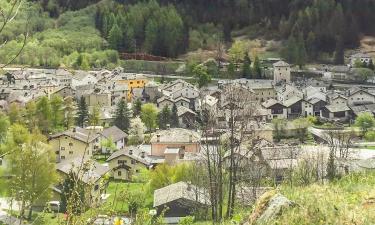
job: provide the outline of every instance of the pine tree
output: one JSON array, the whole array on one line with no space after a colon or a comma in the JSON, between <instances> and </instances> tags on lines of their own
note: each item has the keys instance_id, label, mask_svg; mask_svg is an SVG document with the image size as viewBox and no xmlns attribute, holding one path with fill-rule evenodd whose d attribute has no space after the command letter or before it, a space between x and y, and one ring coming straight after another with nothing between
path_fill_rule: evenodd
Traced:
<instances>
[{"instance_id":1,"label":"pine tree","mask_svg":"<svg viewBox=\"0 0 375 225\"><path fill-rule=\"evenodd\" d=\"M179 121L177 111L177 106L178 105L174 104L172 110L170 121L170 123L171 127L172 127L176 128L179 127Z\"/></svg>"},{"instance_id":2,"label":"pine tree","mask_svg":"<svg viewBox=\"0 0 375 225\"><path fill-rule=\"evenodd\" d=\"M169 107L165 106L162 110L160 113L159 111L158 120L159 129L165 129L167 128L167 124L171 125L170 124L171 113Z\"/></svg>"},{"instance_id":3,"label":"pine tree","mask_svg":"<svg viewBox=\"0 0 375 225\"><path fill-rule=\"evenodd\" d=\"M90 126L98 126L100 121L100 109L98 105L96 106L95 106L89 116L89 120Z\"/></svg>"},{"instance_id":4,"label":"pine tree","mask_svg":"<svg viewBox=\"0 0 375 225\"><path fill-rule=\"evenodd\" d=\"M262 72L259 59L258 56L255 56L253 67L253 73L256 79L261 79L262 77Z\"/></svg>"},{"instance_id":5,"label":"pine tree","mask_svg":"<svg viewBox=\"0 0 375 225\"><path fill-rule=\"evenodd\" d=\"M248 53L246 51L245 56L243 60L243 65L242 74L243 78L252 79L251 66L251 60Z\"/></svg>"},{"instance_id":6,"label":"pine tree","mask_svg":"<svg viewBox=\"0 0 375 225\"><path fill-rule=\"evenodd\" d=\"M140 99L136 99L135 103L134 101L133 104L133 115L134 117L139 116L140 116L142 105L142 101L141 103Z\"/></svg>"},{"instance_id":7,"label":"pine tree","mask_svg":"<svg viewBox=\"0 0 375 225\"><path fill-rule=\"evenodd\" d=\"M78 117L77 118L77 122L78 126L83 127L86 122L87 122L89 114L88 111L88 107L86 103L86 101L84 97L81 97L80 100L78 107L78 111L77 113Z\"/></svg>"},{"instance_id":8,"label":"pine tree","mask_svg":"<svg viewBox=\"0 0 375 225\"><path fill-rule=\"evenodd\" d=\"M115 115L114 125L125 132L128 132L130 125L130 119L129 121L130 113L127 104L123 99L121 99L117 106L117 107Z\"/></svg>"},{"instance_id":9,"label":"pine tree","mask_svg":"<svg viewBox=\"0 0 375 225\"><path fill-rule=\"evenodd\" d=\"M117 50L121 46L123 39L123 35L120 29L117 24L118 23L114 23L114 24L111 29L108 36L108 40L110 48Z\"/></svg>"},{"instance_id":10,"label":"pine tree","mask_svg":"<svg viewBox=\"0 0 375 225\"><path fill-rule=\"evenodd\" d=\"M296 64L302 69L306 62L307 56L306 50L305 43L303 36L303 34L300 34L298 38L297 50L298 54L297 52Z\"/></svg>"},{"instance_id":11,"label":"pine tree","mask_svg":"<svg viewBox=\"0 0 375 225\"><path fill-rule=\"evenodd\" d=\"M336 45L334 59L334 63L338 65L344 64L344 45L343 41L341 37L338 37L336 41Z\"/></svg>"}]
</instances>

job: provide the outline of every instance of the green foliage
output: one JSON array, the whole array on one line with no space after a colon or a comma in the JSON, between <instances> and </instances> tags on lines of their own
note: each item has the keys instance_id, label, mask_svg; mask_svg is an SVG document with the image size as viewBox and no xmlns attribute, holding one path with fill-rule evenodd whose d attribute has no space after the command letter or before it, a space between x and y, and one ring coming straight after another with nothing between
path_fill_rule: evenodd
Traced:
<instances>
[{"instance_id":1,"label":"green foliage","mask_svg":"<svg viewBox=\"0 0 375 225\"><path fill-rule=\"evenodd\" d=\"M375 120L373 114L369 112L363 112L358 115L355 121L355 126L359 127L361 130L363 135L365 135L366 132L374 127L375 123Z\"/></svg>"},{"instance_id":2,"label":"green foliage","mask_svg":"<svg viewBox=\"0 0 375 225\"><path fill-rule=\"evenodd\" d=\"M92 110L90 114L89 115L89 124L92 126L98 126L100 122L100 109L98 105L96 105Z\"/></svg>"},{"instance_id":3,"label":"green foliage","mask_svg":"<svg viewBox=\"0 0 375 225\"><path fill-rule=\"evenodd\" d=\"M307 130L310 124L309 120L306 118L298 118L293 121L293 124L296 130L297 136L300 142L303 143L304 143L307 137Z\"/></svg>"},{"instance_id":4,"label":"green foliage","mask_svg":"<svg viewBox=\"0 0 375 225\"><path fill-rule=\"evenodd\" d=\"M374 142L375 140L375 131L367 131L365 134L365 140L369 142Z\"/></svg>"},{"instance_id":5,"label":"green foliage","mask_svg":"<svg viewBox=\"0 0 375 225\"><path fill-rule=\"evenodd\" d=\"M287 121L283 119L276 119L278 118L274 119L273 118L272 122L274 129L274 137L276 142L280 142L280 141L284 136L284 130L287 124Z\"/></svg>"},{"instance_id":6,"label":"green foliage","mask_svg":"<svg viewBox=\"0 0 375 225\"><path fill-rule=\"evenodd\" d=\"M188 216L183 218L179 221L178 225L179 224L180 225L192 225L194 222L194 217L192 216Z\"/></svg>"},{"instance_id":7,"label":"green foliage","mask_svg":"<svg viewBox=\"0 0 375 225\"><path fill-rule=\"evenodd\" d=\"M166 106L162 109L163 110L159 112L158 117L158 121L159 129L166 129L168 124L169 126L170 124L171 118L171 114L170 110L168 106Z\"/></svg>"},{"instance_id":8,"label":"green foliage","mask_svg":"<svg viewBox=\"0 0 375 225\"><path fill-rule=\"evenodd\" d=\"M84 97L82 96L80 99L78 107L77 118L77 124L81 127L83 127L85 123L89 122L88 121L89 116L88 107L86 103L86 101Z\"/></svg>"},{"instance_id":9,"label":"green foliage","mask_svg":"<svg viewBox=\"0 0 375 225\"><path fill-rule=\"evenodd\" d=\"M10 125L9 117L4 114L5 113L0 112L0 143L1 143L6 139L6 135L9 127Z\"/></svg>"},{"instance_id":10,"label":"green foliage","mask_svg":"<svg viewBox=\"0 0 375 225\"><path fill-rule=\"evenodd\" d=\"M148 131L152 131L156 126L158 112L157 108L154 104L150 103L148 103L141 106L141 118L146 127L147 127Z\"/></svg>"},{"instance_id":11,"label":"green foliage","mask_svg":"<svg viewBox=\"0 0 375 225\"><path fill-rule=\"evenodd\" d=\"M42 96L36 103L36 115L38 123L38 127L44 134L48 134L51 130L51 126L52 122L54 121L57 123L59 122L54 120L57 119L56 118L56 116L53 121L52 119L52 110L50 102L47 96ZM54 109L58 111L60 109Z\"/></svg>"},{"instance_id":12,"label":"green foliage","mask_svg":"<svg viewBox=\"0 0 375 225\"><path fill-rule=\"evenodd\" d=\"M253 68L253 73L257 80L258 79L262 79L262 71L260 66L260 62L258 56L255 56Z\"/></svg>"},{"instance_id":13,"label":"green foliage","mask_svg":"<svg viewBox=\"0 0 375 225\"><path fill-rule=\"evenodd\" d=\"M170 118L170 123L171 127L176 128L180 127L179 126L179 120L177 110L177 106L175 103L172 108L172 110Z\"/></svg>"},{"instance_id":14,"label":"green foliage","mask_svg":"<svg viewBox=\"0 0 375 225\"><path fill-rule=\"evenodd\" d=\"M130 120L130 127L131 127L129 131L128 145L136 145L140 144L144 142L145 138L144 134L146 129L145 125L142 121L140 117L139 118L138 116Z\"/></svg>"},{"instance_id":15,"label":"green foliage","mask_svg":"<svg viewBox=\"0 0 375 225\"><path fill-rule=\"evenodd\" d=\"M251 62L251 60L248 53L246 51L245 56L243 60L242 75L243 78L252 79Z\"/></svg>"},{"instance_id":16,"label":"green foliage","mask_svg":"<svg viewBox=\"0 0 375 225\"><path fill-rule=\"evenodd\" d=\"M364 68L356 68L354 69L353 70L353 71L359 81L363 82L367 82L367 80L372 79L375 75L374 71L370 70L372 69Z\"/></svg>"},{"instance_id":17,"label":"green foliage","mask_svg":"<svg viewBox=\"0 0 375 225\"><path fill-rule=\"evenodd\" d=\"M208 74L207 69L208 68L200 64L198 65L197 65L193 68L192 72L196 82L200 88L208 85L211 81L211 79L212 79L210 74Z\"/></svg>"},{"instance_id":18,"label":"green foliage","mask_svg":"<svg viewBox=\"0 0 375 225\"><path fill-rule=\"evenodd\" d=\"M61 130L62 130L64 121L64 105L63 107L64 101L61 96L57 95L53 95L50 101L51 109L51 115L52 129L56 131Z\"/></svg>"},{"instance_id":19,"label":"green foliage","mask_svg":"<svg viewBox=\"0 0 375 225\"><path fill-rule=\"evenodd\" d=\"M117 105L115 116L114 125L125 132L128 132L130 125L130 118L129 120L130 114L127 104L124 99L121 99L119 103Z\"/></svg>"},{"instance_id":20,"label":"green foliage","mask_svg":"<svg viewBox=\"0 0 375 225\"><path fill-rule=\"evenodd\" d=\"M218 41L222 38L223 34L222 33L221 27L216 26L212 23L205 23L207 24L198 25L196 29L190 29L189 34L189 50L194 51L194 50L203 49L215 49L216 46Z\"/></svg>"},{"instance_id":21,"label":"green foliage","mask_svg":"<svg viewBox=\"0 0 375 225\"><path fill-rule=\"evenodd\" d=\"M140 116L142 105L142 103L140 99L136 99L134 103L133 101L133 115L134 117L139 116Z\"/></svg>"}]
</instances>

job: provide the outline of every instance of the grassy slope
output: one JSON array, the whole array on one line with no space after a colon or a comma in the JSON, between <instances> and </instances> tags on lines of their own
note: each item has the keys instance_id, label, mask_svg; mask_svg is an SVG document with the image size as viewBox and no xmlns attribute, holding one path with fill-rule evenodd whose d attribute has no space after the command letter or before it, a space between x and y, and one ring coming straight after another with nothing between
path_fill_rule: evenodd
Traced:
<instances>
[{"instance_id":1,"label":"grassy slope","mask_svg":"<svg viewBox=\"0 0 375 225\"><path fill-rule=\"evenodd\" d=\"M375 172L360 174L354 174L347 176L340 180L326 185L313 185L305 187L282 187L281 192L300 206L289 210L288 210L277 220L272 224L367 224L375 224L375 203L371 204L371 199L375 198Z\"/></svg>"}]
</instances>

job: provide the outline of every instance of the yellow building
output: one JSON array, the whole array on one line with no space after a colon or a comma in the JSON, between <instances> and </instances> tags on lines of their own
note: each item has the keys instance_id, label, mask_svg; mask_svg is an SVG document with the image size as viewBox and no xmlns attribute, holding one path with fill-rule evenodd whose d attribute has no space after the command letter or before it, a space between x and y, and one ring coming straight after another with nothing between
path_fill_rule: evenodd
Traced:
<instances>
[{"instance_id":1,"label":"yellow building","mask_svg":"<svg viewBox=\"0 0 375 225\"><path fill-rule=\"evenodd\" d=\"M139 173L142 168L149 168L150 163L148 162L146 157L145 152L141 152L137 151L139 149L127 149L125 150L119 150L114 152L107 160L112 177L117 180L126 180L131 181L133 175Z\"/></svg>"},{"instance_id":2,"label":"yellow building","mask_svg":"<svg viewBox=\"0 0 375 225\"><path fill-rule=\"evenodd\" d=\"M148 81L147 78L142 75L138 74L121 74L116 77L116 83L121 84L125 84L128 86L127 97L128 102L130 102L132 99L132 89L137 88L144 88Z\"/></svg>"},{"instance_id":3,"label":"yellow building","mask_svg":"<svg viewBox=\"0 0 375 225\"><path fill-rule=\"evenodd\" d=\"M95 131L91 131L78 127L59 133L50 136L49 142L56 154L57 158L57 162L61 162L63 161L85 156L85 158L90 158L93 154L93 152L99 150L99 135Z\"/></svg>"}]
</instances>

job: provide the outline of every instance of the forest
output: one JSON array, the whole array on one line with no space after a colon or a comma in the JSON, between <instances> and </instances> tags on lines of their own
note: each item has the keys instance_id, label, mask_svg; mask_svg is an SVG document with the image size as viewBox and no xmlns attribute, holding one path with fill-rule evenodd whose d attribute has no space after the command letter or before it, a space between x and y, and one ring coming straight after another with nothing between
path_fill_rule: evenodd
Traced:
<instances>
[{"instance_id":1,"label":"forest","mask_svg":"<svg viewBox=\"0 0 375 225\"><path fill-rule=\"evenodd\" d=\"M285 47L279 52L288 61L295 64L300 64L301 59L305 61L315 61L320 59L323 54L334 55L334 63L341 64L345 49L358 47L361 35L375 35L375 27L371 25L375 18L375 2L371 0L361 0L361 4L354 0L292 0L288 1L282 0L209 0L205 1L193 0L101 0L85 0L75 1L53 0L34 0L24 4L15 21L16 26L9 26L0 41L8 40L7 44L0 50L0 60L5 61L13 56L22 45L22 37L27 28L30 37L24 51L15 63L49 67L65 66L84 69L88 67L112 67L118 63L119 57L118 53L129 53L140 52L174 59L187 52L202 49L214 50L219 42L224 43L229 47L233 41L233 32L249 27L252 32L246 34L246 38L258 38L284 41Z\"/></svg>"}]
</instances>

